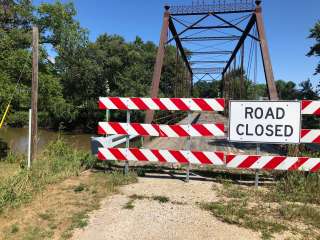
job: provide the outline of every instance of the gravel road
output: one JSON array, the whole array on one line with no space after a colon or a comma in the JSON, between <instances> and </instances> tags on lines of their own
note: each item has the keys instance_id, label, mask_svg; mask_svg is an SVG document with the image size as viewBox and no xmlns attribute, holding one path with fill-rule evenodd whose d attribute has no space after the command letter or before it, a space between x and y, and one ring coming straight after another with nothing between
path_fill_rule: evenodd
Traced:
<instances>
[{"instance_id":1,"label":"gravel road","mask_svg":"<svg viewBox=\"0 0 320 240\"><path fill-rule=\"evenodd\" d=\"M100 209L95 211L90 214L89 225L83 229L76 230L72 239L77 240L128 240L163 240L193 240L197 239L206 240L223 239L227 240L238 239L236 240L260 239L258 233L219 221L208 212L200 209L197 203L203 201L207 202L216 200L215 192L212 189L213 182L191 181L188 183L175 179L143 178L139 178L138 183L125 186L121 188L120 193L107 198L101 204ZM133 194L144 196L149 198L138 199L133 202L134 207L130 209L123 208L128 202ZM169 202L161 203L151 198L155 196L164 196L169 198Z\"/></svg>"}]
</instances>

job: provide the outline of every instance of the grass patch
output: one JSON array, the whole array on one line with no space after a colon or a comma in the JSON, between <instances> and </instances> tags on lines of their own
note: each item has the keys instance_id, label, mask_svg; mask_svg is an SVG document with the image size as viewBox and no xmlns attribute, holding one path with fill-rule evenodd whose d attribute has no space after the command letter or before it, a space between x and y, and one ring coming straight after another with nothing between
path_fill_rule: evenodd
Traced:
<instances>
[{"instance_id":1,"label":"grass patch","mask_svg":"<svg viewBox=\"0 0 320 240\"><path fill-rule=\"evenodd\" d=\"M38 215L42 220L51 221L53 220L54 214L52 212L48 211L47 212L41 213L38 214Z\"/></svg>"},{"instance_id":2,"label":"grass patch","mask_svg":"<svg viewBox=\"0 0 320 240\"><path fill-rule=\"evenodd\" d=\"M72 221L71 227L72 229L77 228L83 228L87 226L88 224L88 217L90 216L88 216L86 211L80 211L82 212L78 212L74 214L71 218L71 223Z\"/></svg>"},{"instance_id":3,"label":"grass patch","mask_svg":"<svg viewBox=\"0 0 320 240\"><path fill-rule=\"evenodd\" d=\"M142 195L132 194L134 195L130 195L129 198L132 200L140 200L144 199L149 198L149 197Z\"/></svg>"},{"instance_id":4,"label":"grass patch","mask_svg":"<svg viewBox=\"0 0 320 240\"><path fill-rule=\"evenodd\" d=\"M21 239L26 240L44 239L50 239L53 235L53 231L48 230L38 227L29 227L26 232L23 238Z\"/></svg>"},{"instance_id":5,"label":"grass patch","mask_svg":"<svg viewBox=\"0 0 320 240\"><path fill-rule=\"evenodd\" d=\"M281 177L277 183L275 188L271 189L269 196L270 200L277 201L277 202L282 201L286 201L306 203L320 204L320 196L319 192L320 186L320 174L318 173L291 172L287 172Z\"/></svg>"},{"instance_id":6,"label":"grass patch","mask_svg":"<svg viewBox=\"0 0 320 240\"><path fill-rule=\"evenodd\" d=\"M169 198L165 196L153 196L152 199L159 202L160 203L165 203L169 202Z\"/></svg>"},{"instance_id":7,"label":"grass patch","mask_svg":"<svg viewBox=\"0 0 320 240\"><path fill-rule=\"evenodd\" d=\"M86 188L87 190L87 186L85 184L81 183L74 188L74 192L77 192L75 193L80 192L81 192L85 190Z\"/></svg>"},{"instance_id":8,"label":"grass patch","mask_svg":"<svg viewBox=\"0 0 320 240\"><path fill-rule=\"evenodd\" d=\"M94 158L87 153L77 151L67 145L60 140L50 144L46 150L39 156L33 166L32 170L29 171L22 167L17 167L10 176L6 177L5 180L0 182L0 205L2 212L0 215L0 239L13 240L26 240L30 239L34 240L51 239L69 239L72 235L73 229L85 227L88 223L88 213L93 210L98 208L101 200L110 194L117 192L119 186L137 181L136 175L132 172L125 176L120 172L116 171L112 173L94 173L87 171L81 174L82 171L93 165ZM5 164L10 164L6 162L2 163Z\"/></svg>"},{"instance_id":9,"label":"grass patch","mask_svg":"<svg viewBox=\"0 0 320 240\"><path fill-rule=\"evenodd\" d=\"M57 140L49 145L45 151L40 155L34 163L31 170L23 168L17 171L17 173L1 182L0 183L0 209L7 207L18 207L23 203L30 202L36 194L42 191L47 185L58 182L71 176L76 176L90 165L93 160L93 157L86 153L75 150L66 144L61 140Z\"/></svg>"},{"instance_id":10,"label":"grass patch","mask_svg":"<svg viewBox=\"0 0 320 240\"><path fill-rule=\"evenodd\" d=\"M13 176L18 172L19 172L20 168L20 167L18 163L0 162L0 182L4 182L7 179Z\"/></svg>"},{"instance_id":11,"label":"grass patch","mask_svg":"<svg viewBox=\"0 0 320 240\"><path fill-rule=\"evenodd\" d=\"M14 234L18 232L19 230L19 226L17 224L13 224L11 227L11 231L10 229L11 234Z\"/></svg>"},{"instance_id":12,"label":"grass patch","mask_svg":"<svg viewBox=\"0 0 320 240\"><path fill-rule=\"evenodd\" d=\"M122 207L125 209L133 209L134 207L134 202L137 200L141 200L145 199L157 201L160 203L166 203L170 201L170 200L168 197L164 196L149 196L133 194L134 195L130 195L129 198L130 200Z\"/></svg>"},{"instance_id":13,"label":"grass patch","mask_svg":"<svg viewBox=\"0 0 320 240\"><path fill-rule=\"evenodd\" d=\"M160 203L166 203L170 201L170 199L168 197L164 196L150 196L152 197L148 196L142 195L132 194L134 195L129 196L130 199L134 201L135 200L141 200L146 199L158 201Z\"/></svg>"},{"instance_id":14,"label":"grass patch","mask_svg":"<svg viewBox=\"0 0 320 240\"><path fill-rule=\"evenodd\" d=\"M275 233L281 233L288 231L304 239L320 239L320 234L319 230L320 222L320 213L319 206L315 203L320 191L316 191L318 178L316 174L287 173L280 178L276 185L265 188L252 189L252 188L229 183L218 185L214 184L212 190L218 193L219 200L215 202L204 203L200 203L201 208L210 212L219 219L230 224L234 224L260 232L263 239L271 239ZM314 202L307 205L306 201ZM312 196L315 199L311 200Z\"/></svg>"},{"instance_id":15,"label":"grass patch","mask_svg":"<svg viewBox=\"0 0 320 240\"><path fill-rule=\"evenodd\" d=\"M246 190L241 188L241 187L233 185L234 184L225 182L226 183L223 183L222 188L219 188L215 187L214 190L216 190L225 197L229 198L238 199L242 199L248 197L248 194Z\"/></svg>"},{"instance_id":16,"label":"grass patch","mask_svg":"<svg viewBox=\"0 0 320 240\"><path fill-rule=\"evenodd\" d=\"M177 205L187 205L187 203L186 202L176 201L171 201L172 204Z\"/></svg>"},{"instance_id":17,"label":"grass patch","mask_svg":"<svg viewBox=\"0 0 320 240\"><path fill-rule=\"evenodd\" d=\"M134 207L133 202L134 204L134 200L132 199L128 201L123 207L125 209L133 209Z\"/></svg>"},{"instance_id":18,"label":"grass patch","mask_svg":"<svg viewBox=\"0 0 320 240\"><path fill-rule=\"evenodd\" d=\"M317 228L320 228L320 211L318 207L316 207L309 205L286 204L285 204L282 204L279 208L279 212L281 216L285 219L289 221L302 221L307 224Z\"/></svg>"},{"instance_id":19,"label":"grass patch","mask_svg":"<svg viewBox=\"0 0 320 240\"><path fill-rule=\"evenodd\" d=\"M253 209L249 208L246 201L230 201L228 202L221 202L201 203L200 205L202 209L209 211L216 217L220 220L227 223L231 224L235 224L252 230L261 232L263 239L270 239L274 233L278 233L282 232L288 228L283 224L278 221L264 218L262 218L259 212Z\"/></svg>"}]
</instances>

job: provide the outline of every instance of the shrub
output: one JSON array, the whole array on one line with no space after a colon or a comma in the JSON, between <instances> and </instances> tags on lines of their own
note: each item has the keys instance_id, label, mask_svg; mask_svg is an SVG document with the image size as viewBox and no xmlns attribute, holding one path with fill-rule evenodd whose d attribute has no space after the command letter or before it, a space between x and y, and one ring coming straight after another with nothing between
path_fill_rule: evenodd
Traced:
<instances>
[{"instance_id":1,"label":"shrub","mask_svg":"<svg viewBox=\"0 0 320 240\"><path fill-rule=\"evenodd\" d=\"M2 159L6 157L7 157L8 151L9 149L8 144L1 139L0 140L0 159Z\"/></svg>"},{"instance_id":2,"label":"shrub","mask_svg":"<svg viewBox=\"0 0 320 240\"><path fill-rule=\"evenodd\" d=\"M12 113L8 115L8 120L7 122L9 126L14 127L23 127L28 125L28 112L21 111L17 111L17 112Z\"/></svg>"}]
</instances>

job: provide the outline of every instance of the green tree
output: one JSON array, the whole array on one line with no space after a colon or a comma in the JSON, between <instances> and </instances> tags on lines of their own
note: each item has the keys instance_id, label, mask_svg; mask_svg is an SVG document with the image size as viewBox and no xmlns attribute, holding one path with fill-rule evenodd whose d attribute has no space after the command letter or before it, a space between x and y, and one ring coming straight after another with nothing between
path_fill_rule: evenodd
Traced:
<instances>
[{"instance_id":1,"label":"green tree","mask_svg":"<svg viewBox=\"0 0 320 240\"><path fill-rule=\"evenodd\" d=\"M302 99L315 100L319 99L319 97L317 93L313 87L309 79L305 81L304 81L299 84L298 95L297 93L298 99ZM305 115L307 116L303 116L302 120L303 118L302 125L303 123L303 128L310 129L315 129L319 128L319 118L313 115Z\"/></svg>"},{"instance_id":2,"label":"green tree","mask_svg":"<svg viewBox=\"0 0 320 240\"><path fill-rule=\"evenodd\" d=\"M46 50L46 44L51 44L57 51L60 56L65 56L72 57L70 49L76 48L78 44L85 42L85 36L81 41L77 41L71 36L84 36L85 32L73 18L75 14L73 5L71 3L65 4L58 2L51 4L42 4L37 8L32 5L30 0L8 0L0 2L0 70L1 74L0 81L2 87L0 90L0 110L2 114L12 95L13 96L9 121L10 124L15 125L15 121L19 122L19 126L25 124L27 120L27 114L24 113L30 108L31 66L31 28L33 24L37 24L40 29L40 37L42 45L40 45L39 68L39 110L41 114L52 116L54 115L52 106L58 102L64 103L68 106L63 97L63 89L61 83L61 69L57 68L57 65L49 62ZM55 119L50 119L45 123L53 123ZM14 91L18 82L19 82L18 88Z\"/></svg>"},{"instance_id":3,"label":"green tree","mask_svg":"<svg viewBox=\"0 0 320 240\"><path fill-rule=\"evenodd\" d=\"M256 84L251 81L247 76L246 73L241 71L241 69L235 69L224 75L226 79L224 80L229 81L230 97L232 99L240 99L240 87L243 80L243 84L242 89L243 90L242 97L243 100L247 100L258 99L261 97L265 97L267 96L266 92L266 88L265 84Z\"/></svg>"},{"instance_id":4,"label":"green tree","mask_svg":"<svg viewBox=\"0 0 320 240\"><path fill-rule=\"evenodd\" d=\"M307 55L308 56L314 56L319 57L320 55L320 21L317 21L315 25L310 31L309 39L310 38L315 39L316 43L311 47ZM316 74L320 74L320 61L316 68L315 73ZM319 80L318 86L320 89L320 82Z\"/></svg>"},{"instance_id":5,"label":"green tree","mask_svg":"<svg viewBox=\"0 0 320 240\"><path fill-rule=\"evenodd\" d=\"M220 81L209 81L211 82L203 81L198 81L194 84L194 88L193 93L194 97L205 98L215 98L219 97L219 93Z\"/></svg>"},{"instance_id":6,"label":"green tree","mask_svg":"<svg viewBox=\"0 0 320 240\"><path fill-rule=\"evenodd\" d=\"M300 90L299 88L298 93L297 95L299 99L315 100L319 99L319 97L316 90L314 89L310 80L309 78L308 80L304 81L299 84Z\"/></svg>"},{"instance_id":7,"label":"green tree","mask_svg":"<svg viewBox=\"0 0 320 240\"><path fill-rule=\"evenodd\" d=\"M298 92L296 88L296 84L295 83L291 81L277 80L276 82L276 86L278 93L280 99L285 100L293 100L298 98Z\"/></svg>"},{"instance_id":8,"label":"green tree","mask_svg":"<svg viewBox=\"0 0 320 240\"><path fill-rule=\"evenodd\" d=\"M153 42L144 42L139 36L132 42L126 42L122 36L103 34L93 42L88 41L88 31L80 26L79 22L75 19L76 10L72 2L64 3L58 1L51 3L43 3L38 6L33 6L30 0L0 0L0 83L2 87L0 91L0 112L4 110L11 96L14 95L11 111L9 115L9 124L16 126L23 126L27 120L27 112L30 107L31 83L31 31L32 25L36 24L40 31L39 82L39 118L41 126L47 127L72 129L76 127L91 131L95 130L97 121L105 114L97 109L97 101L99 96L148 96L150 89L157 47ZM161 78L159 96L173 97L177 96L182 97L188 95L190 85L186 80L184 63L176 54L176 48L172 46L167 46ZM48 47L55 50L55 58L53 62L47 51ZM112 118L119 120L125 117L122 113L115 113ZM133 114L133 119L141 120L143 116L142 112ZM19 79L19 86L16 93L14 90ZM218 91L215 87L211 85L212 91Z\"/></svg>"}]
</instances>

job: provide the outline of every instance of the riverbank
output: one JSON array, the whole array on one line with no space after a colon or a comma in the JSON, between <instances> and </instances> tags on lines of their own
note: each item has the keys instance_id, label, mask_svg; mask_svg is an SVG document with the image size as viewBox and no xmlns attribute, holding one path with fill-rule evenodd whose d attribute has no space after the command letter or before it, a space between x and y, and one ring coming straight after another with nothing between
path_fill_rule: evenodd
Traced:
<instances>
[{"instance_id":1,"label":"riverbank","mask_svg":"<svg viewBox=\"0 0 320 240\"><path fill-rule=\"evenodd\" d=\"M77 133L60 131L60 132L51 131L46 129L39 129L38 132L39 138L38 147L39 151L43 151L50 142L55 141L60 138L63 138L66 143L71 145L76 149L82 151L90 151L91 149L90 145L91 137L95 135L93 134ZM9 146L10 150L18 154L27 154L28 144L28 128L12 128L6 127L1 129L0 130L0 136Z\"/></svg>"},{"instance_id":2,"label":"riverbank","mask_svg":"<svg viewBox=\"0 0 320 240\"><path fill-rule=\"evenodd\" d=\"M121 173L115 172L108 174L91 172L90 170L85 171L93 166L96 159L86 152L76 150L63 141L59 140L50 144L38 157L34 163L32 169L28 171L25 167L25 157L9 155L9 157L0 163L0 181L0 239L30 239L34 240L41 239L69 239L74 228L85 227L87 220L87 212L99 207L99 200L116 191L118 186L132 182L136 180L134 175L125 176Z\"/></svg>"}]
</instances>

